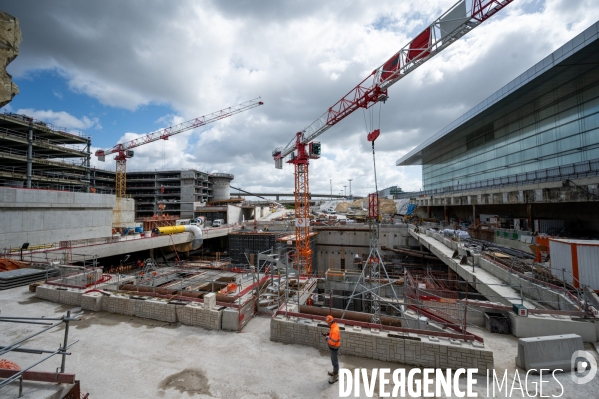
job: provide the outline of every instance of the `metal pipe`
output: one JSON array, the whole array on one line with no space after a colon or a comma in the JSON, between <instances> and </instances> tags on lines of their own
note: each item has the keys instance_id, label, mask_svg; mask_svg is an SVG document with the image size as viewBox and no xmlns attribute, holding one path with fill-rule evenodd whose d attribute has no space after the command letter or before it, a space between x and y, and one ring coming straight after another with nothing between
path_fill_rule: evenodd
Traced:
<instances>
[{"instance_id":1,"label":"metal pipe","mask_svg":"<svg viewBox=\"0 0 599 399\"><path fill-rule=\"evenodd\" d=\"M299 308L299 313L323 316L331 315L336 318L341 319L344 311L340 309L330 309L315 307L314 306L300 305ZM370 314L352 311L345 311L344 319L357 321L370 323L371 319L371 315ZM395 318L382 316L381 319L381 324L389 326L401 327L401 320Z\"/></svg>"},{"instance_id":2,"label":"metal pipe","mask_svg":"<svg viewBox=\"0 0 599 399\"><path fill-rule=\"evenodd\" d=\"M62 355L61 369L61 373L64 373L65 369L66 356L66 352L68 341L69 324L70 320L70 311L71 310L67 311L67 317L65 320L66 325L65 328L64 343L62 349L63 354Z\"/></svg>"}]
</instances>

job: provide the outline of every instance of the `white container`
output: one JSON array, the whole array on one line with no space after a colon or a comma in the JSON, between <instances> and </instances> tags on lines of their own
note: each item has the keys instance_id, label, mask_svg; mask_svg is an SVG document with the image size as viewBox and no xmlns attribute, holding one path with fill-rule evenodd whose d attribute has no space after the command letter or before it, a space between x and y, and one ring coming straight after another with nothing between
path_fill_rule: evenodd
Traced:
<instances>
[{"instance_id":1,"label":"white container","mask_svg":"<svg viewBox=\"0 0 599 399\"><path fill-rule=\"evenodd\" d=\"M599 264L597 260L599 259L599 241L593 240L553 239L548 240L550 245L551 268L552 274L559 279L563 279L568 283L580 289L581 285L587 285L594 290L599 290Z\"/></svg>"}]
</instances>

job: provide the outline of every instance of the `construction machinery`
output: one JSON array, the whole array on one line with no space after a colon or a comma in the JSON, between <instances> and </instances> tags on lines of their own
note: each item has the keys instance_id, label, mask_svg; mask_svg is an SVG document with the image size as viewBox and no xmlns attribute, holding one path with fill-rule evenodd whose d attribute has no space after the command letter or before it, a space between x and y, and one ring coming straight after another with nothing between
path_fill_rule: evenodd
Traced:
<instances>
[{"instance_id":1,"label":"construction machinery","mask_svg":"<svg viewBox=\"0 0 599 399\"><path fill-rule=\"evenodd\" d=\"M126 196L126 163L127 159L133 157L134 153L133 148L162 139L167 140L172 136L189 130L197 128L247 110L254 108L263 104L259 97L234 106L230 107L172 126L153 132L125 143L119 143L109 149L96 151L95 156L104 163L106 155L115 154L116 165L115 188L116 197L122 198Z\"/></svg>"},{"instance_id":2,"label":"construction machinery","mask_svg":"<svg viewBox=\"0 0 599 399\"><path fill-rule=\"evenodd\" d=\"M330 128L358 109L369 109L375 104L385 102L388 97L388 88L406 76L435 55L485 21L514 0L460 0L384 63L380 66L315 121L294 136L292 140L284 147L278 147L272 153L276 168L281 169L285 159L295 167L295 204L296 246L295 261L298 271L307 274L312 274L312 255L310 249L309 226L309 181L308 168L310 159L318 159L321 154L321 144L313 141ZM368 134L368 140L373 143L380 134L380 129L373 129Z\"/></svg>"}]
</instances>

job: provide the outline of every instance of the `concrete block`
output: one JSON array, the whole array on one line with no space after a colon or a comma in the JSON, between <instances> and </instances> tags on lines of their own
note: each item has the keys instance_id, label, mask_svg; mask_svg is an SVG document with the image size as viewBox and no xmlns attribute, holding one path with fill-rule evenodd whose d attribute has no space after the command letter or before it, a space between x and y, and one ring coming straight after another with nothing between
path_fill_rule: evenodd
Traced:
<instances>
[{"instance_id":1,"label":"concrete block","mask_svg":"<svg viewBox=\"0 0 599 399\"><path fill-rule=\"evenodd\" d=\"M565 372L571 371L571 358L574 352L578 350L584 350L582 338L578 335L574 334L559 335L527 338L518 339L518 355L516 358L516 365L521 368L527 371L531 369L548 369L550 370L561 369Z\"/></svg>"},{"instance_id":2,"label":"concrete block","mask_svg":"<svg viewBox=\"0 0 599 399\"><path fill-rule=\"evenodd\" d=\"M93 292L88 294L83 294L81 298L81 308L85 310L89 310L97 312L102 310L102 299L103 295L97 292Z\"/></svg>"},{"instance_id":3,"label":"concrete block","mask_svg":"<svg viewBox=\"0 0 599 399\"><path fill-rule=\"evenodd\" d=\"M520 317L509 311L511 334L519 338L523 338L540 337L549 332L562 335L569 334L575 334L581 337L584 342L597 342L597 330L592 322L581 320L573 320L569 318L564 318L546 317L540 318L535 315L529 315L529 317Z\"/></svg>"},{"instance_id":4,"label":"concrete block","mask_svg":"<svg viewBox=\"0 0 599 399\"><path fill-rule=\"evenodd\" d=\"M209 293L204 296L204 306L209 310L213 309L216 305L216 294L214 293Z\"/></svg>"},{"instance_id":5,"label":"concrete block","mask_svg":"<svg viewBox=\"0 0 599 399\"><path fill-rule=\"evenodd\" d=\"M226 308L222 313L222 329L229 331L238 331L240 328L240 314L237 309L233 308Z\"/></svg>"}]
</instances>

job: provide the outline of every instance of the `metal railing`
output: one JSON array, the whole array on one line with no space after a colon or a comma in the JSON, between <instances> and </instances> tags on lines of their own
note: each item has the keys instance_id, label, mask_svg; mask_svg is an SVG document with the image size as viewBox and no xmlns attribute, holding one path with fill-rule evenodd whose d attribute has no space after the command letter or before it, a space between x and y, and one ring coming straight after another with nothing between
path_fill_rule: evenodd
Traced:
<instances>
[{"instance_id":1,"label":"metal railing","mask_svg":"<svg viewBox=\"0 0 599 399\"><path fill-rule=\"evenodd\" d=\"M65 370L66 356L72 354L66 351L73 345L79 341L79 339L69 344L68 342L69 324L72 321L80 321L77 314L71 317L71 311L67 311L66 315L58 318L35 317L37 318L24 317L0 316L0 323L15 323L37 325L45 326L42 330L38 331L16 341L0 347L0 357L11 352L18 352L32 354L47 354L49 355L31 365L24 367L19 370L15 370L14 374L0 382L0 390L15 381L20 380L19 393L19 398L22 394L22 382L27 371L31 369L56 355L62 355L61 367L57 369L55 373L44 373L54 375L57 382L60 374L64 374ZM44 349L24 348L23 344L45 332L55 328L63 324L65 322L64 337L63 344L57 349L48 350ZM77 313L82 309L78 308L74 310Z\"/></svg>"},{"instance_id":2,"label":"metal railing","mask_svg":"<svg viewBox=\"0 0 599 399\"><path fill-rule=\"evenodd\" d=\"M51 123L35 119L30 117L26 115L9 112L5 111L4 114L0 114L3 118L10 117L15 119L19 119L28 123L31 122L39 128L40 126L52 131L77 137L81 138L90 139L92 136L87 135L80 131L76 130L70 130L65 127L58 127Z\"/></svg>"},{"instance_id":3,"label":"metal railing","mask_svg":"<svg viewBox=\"0 0 599 399\"><path fill-rule=\"evenodd\" d=\"M406 192L397 195L397 199L423 197L428 196L452 194L480 189L490 189L529 184L533 184L596 176L599 176L599 160L592 160L530 172L485 180L476 182L461 184L434 189L415 192Z\"/></svg>"}]
</instances>

